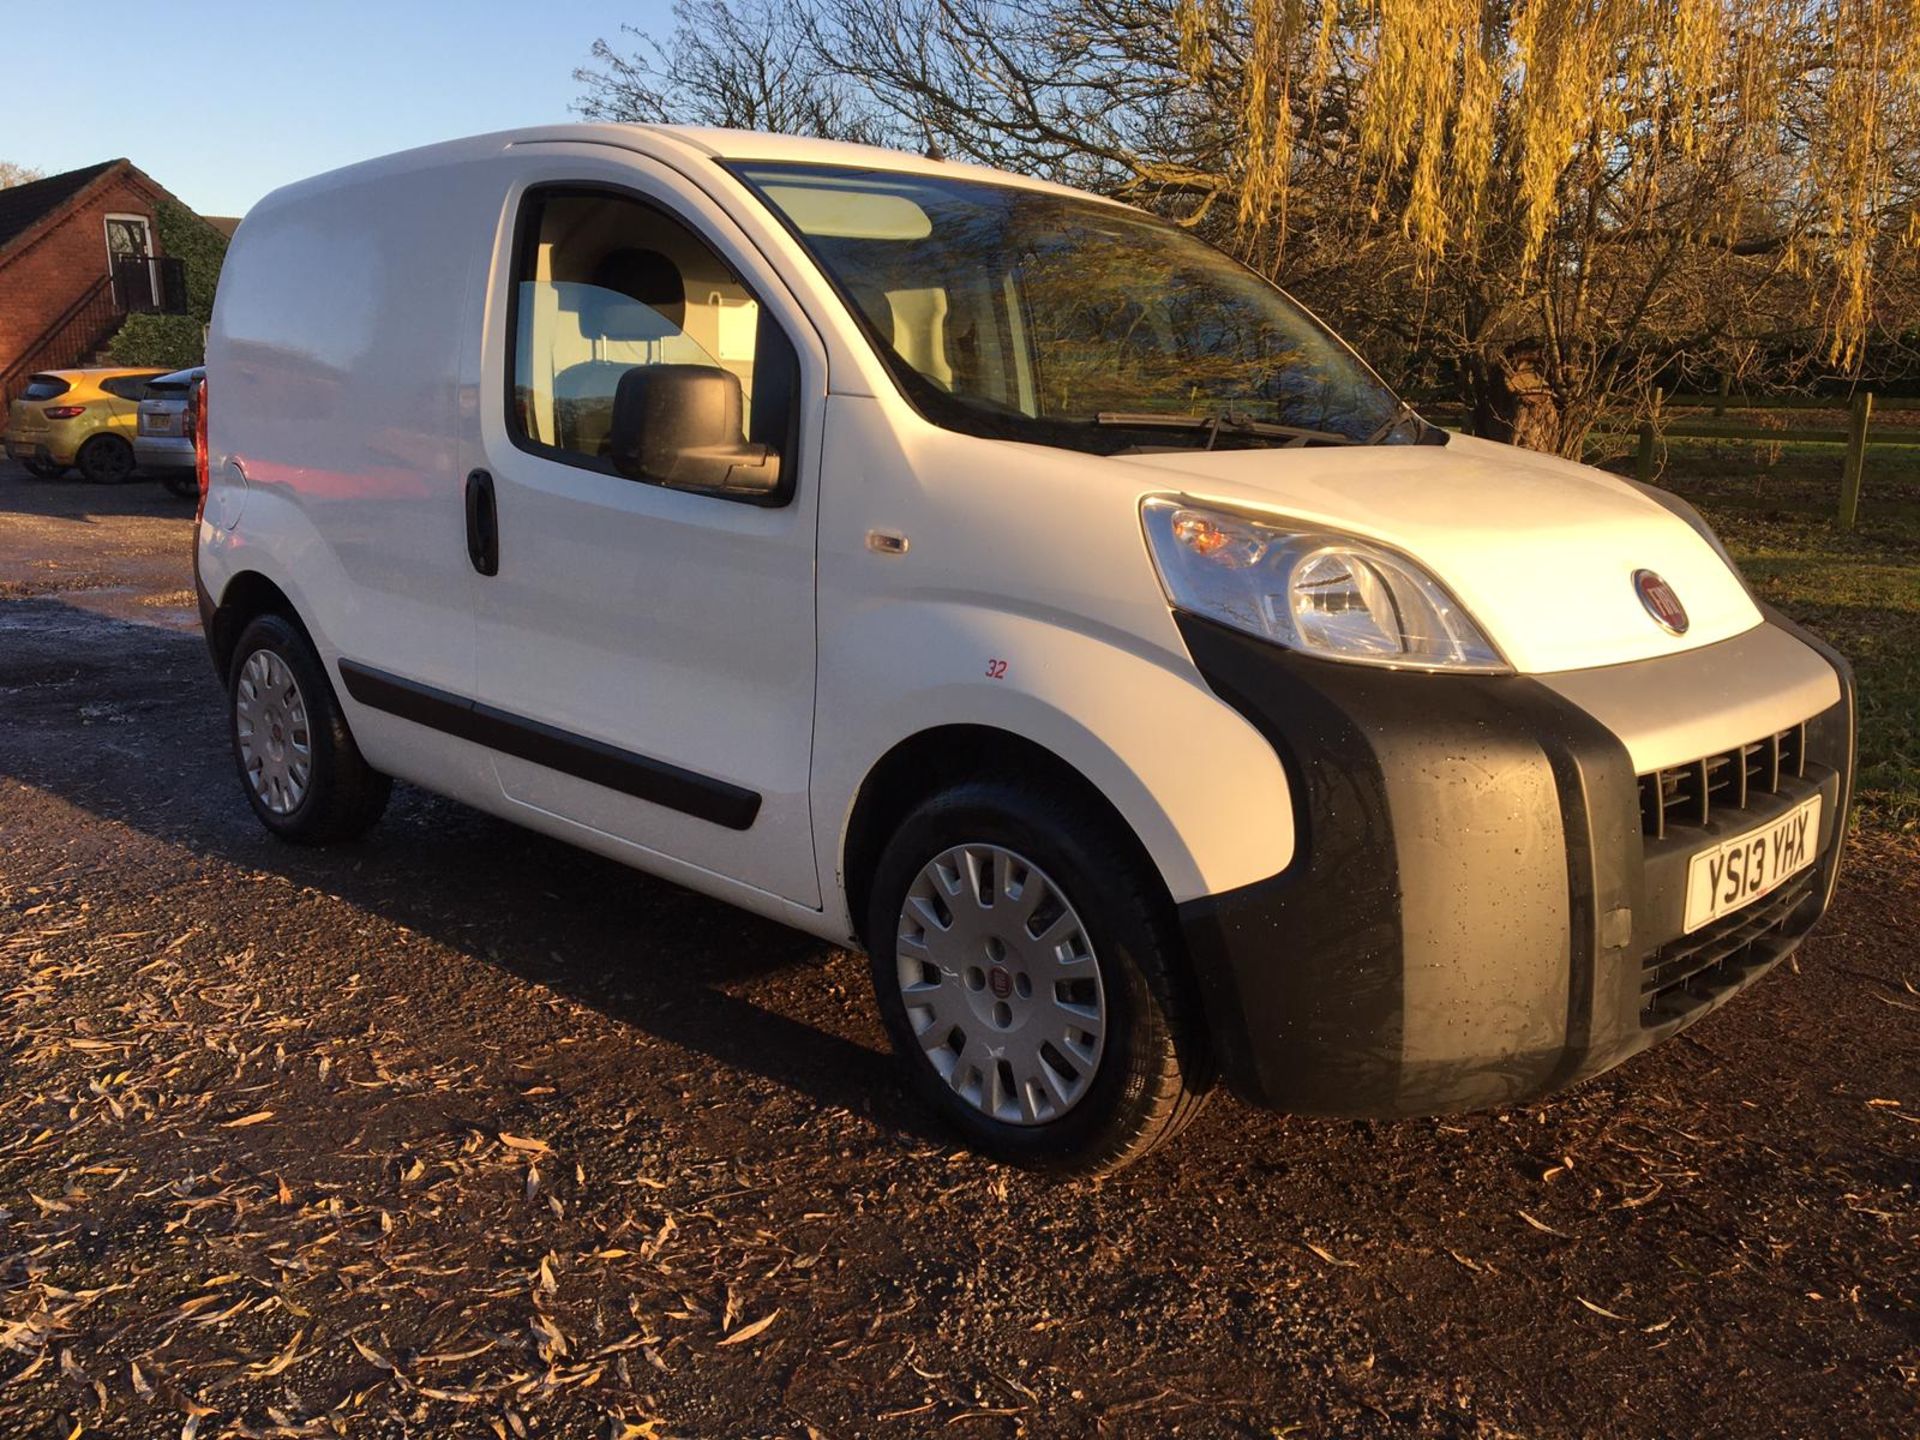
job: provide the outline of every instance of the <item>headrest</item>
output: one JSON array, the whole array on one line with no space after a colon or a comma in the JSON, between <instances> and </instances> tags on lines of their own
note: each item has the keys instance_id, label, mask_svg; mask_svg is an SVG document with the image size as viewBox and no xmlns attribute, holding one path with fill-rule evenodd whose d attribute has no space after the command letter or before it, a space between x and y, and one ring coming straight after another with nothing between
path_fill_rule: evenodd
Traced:
<instances>
[{"instance_id":1,"label":"headrest","mask_svg":"<svg viewBox=\"0 0 1920 1440\"><path fill-rule=\"evenodd\" d=\"M685 288L678 267L661 252L632 248L611 251L595 265L588 282L594 288L584 299L581 314L583 329L591 335L615 341L652 341L670 337L682 331L685 314Z\"/></svg>"},{"instance_id":2,"label":"headrest","mask_svg":"<svg viewBox=\"0 0 1920 1440\"><path fill-rule=\"evenodd\" d=\"M894 309L886 291L878 285L870 282L856 280L848 282L847 287L856 306L888 345L894 344L896 328Z\"/></svg>"}]
</instances>

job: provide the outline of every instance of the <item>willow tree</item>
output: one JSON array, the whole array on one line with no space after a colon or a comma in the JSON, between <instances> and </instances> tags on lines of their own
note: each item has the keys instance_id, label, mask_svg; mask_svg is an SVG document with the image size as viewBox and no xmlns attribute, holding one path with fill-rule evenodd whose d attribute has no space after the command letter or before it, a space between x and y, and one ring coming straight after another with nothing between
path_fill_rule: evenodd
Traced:
<instances>
[{"instance_id":1,"label":"willow tree","mask_svg":"<svg viewBox=\"0 0 1920 1440\"><path fill-rule=\"evenodd\" d=\"M748 97L777 82L834 100L812 132L893 140L1108 190L1194 227L1280 280L1397 370L1455 378L1482 432L1571 453L1603 407L1642 402L1656 376L1813 360L1845 371L1872 341L1920 319L1913 244L1920 239L1920 0L1367 0L1067 0L1039 11L990 0L807 0L758 12L707 0L671 40L620 68L584 73L590 114L755 124ZM718 14L755 32L759 45L702 45Z\"/></svg>"},{"instance_id":2,"label":"willow tree","mask_svg":"<svg viewBox=\"0 0 1920 1440\"><path fill-rule=\"evenodd\" d=\"M1697 340L1738 316L1796 301L1832 363L1851 364L1868 338L1888 249L1920 237L1911 182L1920 64L1914 0L1583 0L1379 0L1361 9L1270 0L1186 0L1179 8L1181 65L1197 87L1230 73L1241 144L1225 180L1242 240L1274 229L1284 250L1302 148L1325 137L1318 115L1338 76L1349 107L1335 133L1349 162L1347 199L1398 228L1422 298L1446 291L1460 307L1450 319L1485 427L1546 448L1576 447L1599 404L1669 360L1658 338Z\"/></svg>"}]
</instances>

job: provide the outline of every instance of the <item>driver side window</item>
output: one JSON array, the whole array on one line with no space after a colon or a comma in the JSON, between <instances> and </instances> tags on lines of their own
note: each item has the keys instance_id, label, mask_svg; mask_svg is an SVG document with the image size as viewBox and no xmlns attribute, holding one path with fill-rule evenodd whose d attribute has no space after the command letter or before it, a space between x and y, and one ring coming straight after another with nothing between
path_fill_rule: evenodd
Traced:
<instances>
[{"instance_id":1,"label":"driver side window","mask_svg":"<svg viewBox=\"0 0 1920 1440\"><path fill-rule=\"evenodd\" d=\"M738 384L741 402L737 442L762 444L776 454L786 451L798 365L790 344L727 263L690 229L658 209L634 199L599 191L545 190L529 195L521 224L513 300L515 341L509 420L517 444L550 458L596 470L615 472L612 442L615 402L622 378L637 367L672 367L677 371L722 372ZM671 476L635 472L629 465L628 477L665 483Z\"/></svg>"}]
</instances>

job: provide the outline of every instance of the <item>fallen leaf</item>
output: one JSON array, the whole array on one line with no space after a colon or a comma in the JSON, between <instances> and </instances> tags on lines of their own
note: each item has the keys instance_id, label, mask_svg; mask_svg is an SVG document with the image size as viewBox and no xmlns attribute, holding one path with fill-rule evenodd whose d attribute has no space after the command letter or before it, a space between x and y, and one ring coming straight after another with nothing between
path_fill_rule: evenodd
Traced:
<instances>
[{"instance_id":1,"label":"fallen leaf","mask_svg":"<svg viewBox=\"0 0 1920 1440\"><path fill-rule=\"evenodd\" d=\"M516 1150L537 1154L551 1154L551 1147L541 1140L513 1135L502 1131L498 1137L502 1144Z\"/></svg>"},{"instance_id":2,"label":"fallen leaf","mask_svg":"<svg viewBox=\"0 0 1920 1440\"><path fill-rule=\"evenodd\" d=\"M761 1334L770 1326L780 1313L780 1309L777 1307L761 1319L746 1326L728 1335L718 1343L721 1348L745 1342Z\"/></svg>"},{"instance_id":3,"label":"fallen leaf","mask_svg":"<svg viewBox=\"0 0 1920 1440\"><path fill-rule=\"evenodd\" d=\"M298 1348L304 1337L304 1329L297 1330L284 1349L269 1361L250 1365L249 1369L254 1374L261 1377L271 1377L281 1373L294 1363L299 1357Z\"/></svg>"},{"instance_id":4,"label":"fallen leaf","mask_svg":"<svg viewBox=\"0 0 1920 1440\"><path fill-rule=\"evenodd\" d=\"M259 1124L274 1118L275 1112L271 1110L260 1110L233 1120L221 1123L218 1128L243 1128Z\"/></svg>"},{"instance_id":5,"label":"fallen leaf","mask_svg":"<svg viewBox=\"0 0 1920 1440\"><path fill-rule=\"evenodd\" d=\"M452 1363L476 1357L491 1350L498 1344L498 1340L488 1340L481 1344L466 1350L455 1352L444 1352L417 1356L414 1361L416 1368L423 1365Z\"/></svg>"},{"instance_id":6,"label":"fallen leaf","mask_svg":"<svg viewBox=\"0 0 1920 1440\"><path fill-rule=\"evenodd\" d=\"M536 1313L529 1319L529 1325L536 1337L536 1346L542 1357L550 1362L555 1358L564 1358L568 1353L569 1347L565 1336L553 1321L544 1315Z\"/></svg>"},{"instance_id":7,"label":"fallen leaf","mask_svg":"<svg viewBox=\"0 0 1920 1440\"><path fill-rule=\"evenodd\" d=\"M1591 1302L1582 1297L1575 1296L1579 1303L1592 1312L1612 1320L1630 1323L1626 1317Z\"/></svg>"},{"instance_id":8,"label":"fallen leaf","mask_svg":"<svg viewBox=\"0 0 1920 1440\"><path fill-rule=\"evenodd\" d=\"M1358 1262L1340 1259L1324 1248L1312 1242L1301 1242L1307 1249L1327 1263L1340 1267L1353 1268L1357 1267Z\"/></svg>"},{"instance_id":9,"label":"fallen leaf","mask_svg":"<svg viewBox=\"0 0 1920 1440\"><path fill-rule=\"evenodd\" d=\"M1569 1235L1546 1224L1524 1211L1516 1211L1519 1217L1535 1229L1558 1238L1574 1238Z\"/></svg>"}]
</instances>

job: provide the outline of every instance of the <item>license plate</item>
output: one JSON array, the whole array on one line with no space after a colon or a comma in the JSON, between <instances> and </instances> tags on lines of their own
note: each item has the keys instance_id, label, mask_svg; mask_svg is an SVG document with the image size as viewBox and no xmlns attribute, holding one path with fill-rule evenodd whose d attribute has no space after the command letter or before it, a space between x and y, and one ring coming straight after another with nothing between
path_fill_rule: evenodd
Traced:
<instances>
[{"instance_id":1,"label":"license plate","mask_svg":"<svg viewBox=\"0 0 1920 1440\"><path fill-rule=\"evenodd\" d=\"M167 414L152 414L140 417L146 433L153 435L172 434L174 430L174 417Z\"/></svg>"},{"instance_id":2,"label":"license plate","mask_svg":"<svg viewBox=\"0 0 1920 1440\"><path fill-rule=\"evenodd\" d=\"M1821 798L1817 795L1778 819L1694 855L1690 861L1684 928L1687 933L1756 901L1814 862L1818 845Z\"/></svg>"}]
</instances>

